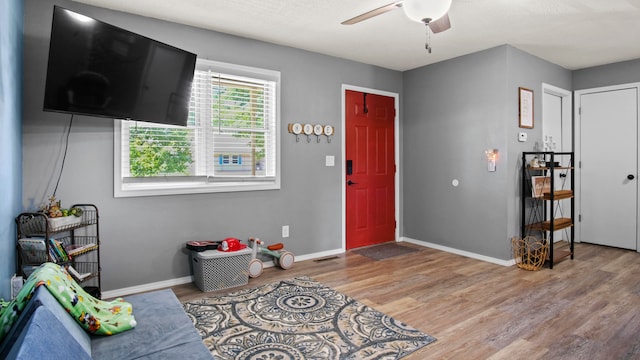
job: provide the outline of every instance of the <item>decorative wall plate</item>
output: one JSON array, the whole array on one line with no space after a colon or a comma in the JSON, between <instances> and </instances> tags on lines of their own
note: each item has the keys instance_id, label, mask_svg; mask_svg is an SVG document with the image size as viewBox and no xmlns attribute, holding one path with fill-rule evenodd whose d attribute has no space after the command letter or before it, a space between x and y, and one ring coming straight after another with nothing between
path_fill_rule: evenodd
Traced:
<instances>
[{"instance_id":1,"label":"decorative wall plate","mask_svg":"<svg viewBox=\"0 0 640 360\"><path fill-rule=\"evenodd\" d=\"M311 135L313 132L313 125L309 124L304 124L303 131L305 135Z\"/></svg>"},{"instance_id":2,"label":"decorative wall plate","mask_svg":"<svg viewBox=\"0 0 640 360\"><path fill-rule=\"evenodd\" d=\"M324 134L327 136L329 136L333 135L334 131L334 130L333 126L329 125L325 125L324 128Z\"/></svg>"},{"instance_id":3,"label":"decorative wall plate","mask_svg":"<svg viewBox=\"0 0 640 360\"><path fill-rule=\"evenodd\" d=\"M302 133L302 125L299 123L291 123L293 124L289 124L288 128L289 132L297 135Z\"/></svg>"}]
</instances>

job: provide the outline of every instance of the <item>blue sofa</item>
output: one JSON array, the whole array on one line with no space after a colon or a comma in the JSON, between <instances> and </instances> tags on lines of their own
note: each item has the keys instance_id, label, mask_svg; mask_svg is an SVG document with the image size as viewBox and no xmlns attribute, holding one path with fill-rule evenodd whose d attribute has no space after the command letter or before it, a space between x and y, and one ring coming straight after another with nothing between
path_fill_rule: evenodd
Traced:
<instances>
[{"instance_id":1,"label":"blue sofa","mask_svg":"<svg viewBox=\"0 0 640 360\"><path fill-rule=\"evenodd\" d=\"M110 336L96 336L88 334L66 311L50 293L45 286L39 286L25 308L0 346L0 359L63 359L67 360L88 359L212 359L212 356L175 295L171 290L163 290L130 296L124 299L132 304L137 326L133 329Z\"/></svg>"}]
</instances>

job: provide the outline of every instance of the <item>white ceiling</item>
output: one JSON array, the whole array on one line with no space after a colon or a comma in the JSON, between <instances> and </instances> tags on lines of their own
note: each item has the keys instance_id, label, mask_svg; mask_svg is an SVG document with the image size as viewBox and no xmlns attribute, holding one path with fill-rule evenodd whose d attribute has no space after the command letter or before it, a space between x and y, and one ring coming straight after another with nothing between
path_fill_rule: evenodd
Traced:
<instances>
[{"instance_id":1,"label":"white ceiling","mask_svg":"<svg viewBox=\"0 0 640 360\"><path fill-rule=\"evenodd\" d=\"M454 0L449 13L452 26L450 30L431 36L433 52L429 54L424 48L426 36L424 25L411 21L398 9L354 25L340 25L342 21L394 1L390 0L74 0L78 2L170 21L303 49L391 69L403 71L504 44L509 44L524 51L571 70L627 60L640 58L640 0Z\"/></svg>"}]
</instances>

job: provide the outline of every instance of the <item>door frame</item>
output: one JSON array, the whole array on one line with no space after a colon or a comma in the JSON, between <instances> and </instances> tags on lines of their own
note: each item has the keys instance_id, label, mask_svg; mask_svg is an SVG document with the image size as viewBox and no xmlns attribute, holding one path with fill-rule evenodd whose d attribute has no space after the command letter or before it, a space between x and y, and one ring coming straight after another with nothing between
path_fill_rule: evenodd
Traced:
<instances>
[{"instance_id":1,"label":"door frame","mask_svg":"<svg viewBox=\"0 0 640 360\"><path fill-rule=\"evenodd\" d=\"M394 153L396 169L394 176L394 191L395 213L396 226L394 232L394 238L397 243L398 240L401 221L399 217L400 211L399 181L400 167L399 134L399 120L400 116L399 99L399 94L382 90L369 88L346 84L342 84L341 91L341 149L341 162L342 166L340 182L341 194L342 238L342 251L346 251L346 165L346 110L346 104L345 95L347 90L380 95L394 98L395 117L394 118Z\"/></svg>"},{"instance_id":2,"label":"door frame","mask_svg":"<svg viewBox=\"0 0 640 360\"><path fill-rule=\"evenodd\" d=\"M573 130L573 121L572 112L573 108L572 103L572 92L568 90L545 83L542 83L542 113L545 114L545 106L547 106L545 94L547 94L561 98L561 111L560 115L561 119L561 135L559 143L561 144L560 148L552 151L559 152L563 152L574 151ZM547 132L544 125L549 124L543 117L542 122L542 143ZM566 213L569 200L562 200L560 205L565 212ZM555 241L562 241L564 235L566 230L561 230L561 235L557 237L553 236ZM574 232L574 241L578 242L579 238ZM542 149L545 151L551 151L549 150Z\"/></svg>"},{"instance_id":3,"label":"door frame","mask_svg":"<svg viewBox=\"0 0 640 360\"><path fill-rule=\"evenodd\" d=\"M574 151L573 131L572 110L573 109L572 102L572 95L571 91L554 86L546 83L542 83L542 94L548 94L560 97L562 102L562 111L561 115L563 120L562 127L562 135L561 142L563 146L559 151ZM545 134L544 125L544 121L543 119L542 135L544 139L544 132ZM543 110L545 105L544 96L542 98L542 102ZM568 142L570 146L566 147Z\"/></svg>"},{"instance_id":4,"label":"door frame","mask_svg":"<svg viewBox=\"0 0 640 360\"><path fill-rule=\"evenodd\" d=\"M580 168L581 156L580 150L581 142L581 120L581 112L580 108L582 95L599 92L615 91L633 88L637 89L637 105L640 106L640 82L632 83L584 89L574 91L574 128L575 132L574 138L575 170L575 192L577 195L575 199L576 207L576 216L578 220L575 226L576 235L576 239L581 239L581 223L580 219L581 211L581 172ZM640 143L640 108L637 113L639 123L637 127L636 140L637 138L637 144ZM640 231L636 230L636 252L640 252L639 241ZM636 206L640 206L640 185L637 190ZM640 162L640 147L636 146L637 155L637 162ZM640 171L640 163L636 163L636 169ZM640 219L636 224L636 229L640 224ZM636 180L640 181L640 178Z\"/></svg>"}]
</instances>

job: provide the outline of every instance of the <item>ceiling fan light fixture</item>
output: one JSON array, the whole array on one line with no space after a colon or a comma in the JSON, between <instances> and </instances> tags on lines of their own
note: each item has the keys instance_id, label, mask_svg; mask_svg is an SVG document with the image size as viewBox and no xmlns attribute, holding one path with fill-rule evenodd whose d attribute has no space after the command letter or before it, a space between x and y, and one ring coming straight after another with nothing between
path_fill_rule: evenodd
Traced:
<instances>
[{"instance_id":1,"label":"ceiling fan light fixture","mask_svg":"<svg viewBox=\"0 0 640 360\"><path fill-rule=\"evenodd\" d=\"M447 13L452 3L452 0L404 0L402 6L405 13L408 18L414 21L422 23L427 23L431 21L439 19Z\"/></svg>"}]
</instances>

